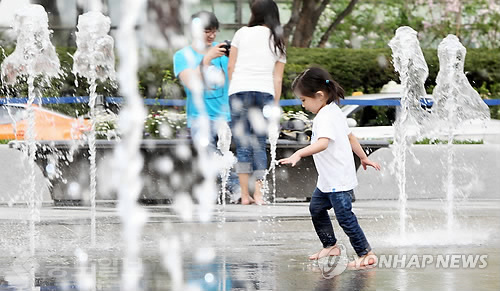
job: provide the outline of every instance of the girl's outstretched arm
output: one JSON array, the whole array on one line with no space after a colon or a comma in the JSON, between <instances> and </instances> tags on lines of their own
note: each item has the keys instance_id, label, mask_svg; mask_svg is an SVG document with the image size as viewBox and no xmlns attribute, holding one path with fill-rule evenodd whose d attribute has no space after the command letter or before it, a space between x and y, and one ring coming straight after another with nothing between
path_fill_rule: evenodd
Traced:
<instances>
[{"instance_id":1,"label":"girl's outstretched arm","mask_svg":"<svg viewBox=\"0 0 500 291\"><path fill-rule=\"evenodd\" d=\"M368 165L369 166L370 166L376 169L376 170L380 170L381 168L379 164L368 159L367 155L366 154L362 148L357 138L351 132L348 136L351 147L354 153L359 157L364 170L366 170Z\"/></svg>"},{"instance_id":2,"label":"girl's outstretched arm","mask_svg":"<svg viewBox=\"0 0 500 291\"><path fill-rule=\"evenodd\" d=\"M292 164L292 168L301 158L309 156L320 152L324 150L328 147L329 139L327 138L319 138L316 142L306 147L296 151L293 155L287 158L281 159L277 163L284 164Z\"/></svg>"}]
</instances>

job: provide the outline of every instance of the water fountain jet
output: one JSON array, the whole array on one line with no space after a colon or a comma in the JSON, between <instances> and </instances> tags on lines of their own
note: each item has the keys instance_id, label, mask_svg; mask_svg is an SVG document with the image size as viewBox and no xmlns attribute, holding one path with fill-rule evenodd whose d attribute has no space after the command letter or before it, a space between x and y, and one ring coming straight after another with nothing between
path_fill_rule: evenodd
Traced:
<instances>
[{"instance_id":1,"label":"water fountain jet","mask_svg":"<svg viewBox=\"0 0 500 291\"><path fill-rule=\"evenodd\" d=\"M122 138L115 148L114 157L113 181L118 193L119 202L118 208L122 221L122 237L126 242L124 254L121 290L137 291L142 289L139 283L143 271L140 256L140 246L142 229L147 217L146 211L136 204L144 182L140 179L140 172L143 166L143 159L139 151L143 133L144 122L146 115L146 111L137 87L138 81L137 71L139 62L138 47L136 36L135 25L139 18L139 13L146 1L127 0L122 3L123 11L117 38L117 47L120 59L118 74L118 80L121 92L126 100L125 104L119 115L119 127L122 133Z\"/></svg>"},{"instance_id":2,"label":"water fountain jet","mask_svg":"<svg viewBox=\"0 0 500 291\"><path fill-rule=\"evenodd\" d=\"M428 112L422 109L421 104L421 99L427 95L424 86L425 81L428 75L428 68L419 44L416 31L409 27L401 27L396 30L396 36L388 43L393 52L393 62L395 70L399 73L401 84L404 88L402 96L400 109L394 127L394 140L393 149L395 158L396 176L399 190L400 214L400 233L403 238L406 234L407 207L406 178L406 164L407 154L411 147L411 145L421 133L421 125L428 116ZM412 127L417 128L417 132L412 133L409 129Z\"/></svg>"},{"instance_id":3,"label":"water fountain jet","mask_svg":"<svg viewBox=\"0 0 500 291\"><path fill-rule=\"evenodd\" d=\"M16 47L13 53L4 60L1 66L1 73L2 79L6 84L13 85L20 81L21 77L25 77L28 85L28 100L27 104L28 124L26 135L26 140L28 164L29 169L27 178L29 187L27 189L26 194L30 211L30 253L33 258L35 256L36 242L36 235L35 222L40 220L40 211L42 199L37 192L35 181L35 161L36 157L35 126L35 118L33 106L36 97L41 97L40 92L35 86L35 79L40 80L41 84L49 84L51 78L57 77L61 74L59 61L55 49L50 40L50 31L48 27L48 17L44 8L40 5L36 5L31 4L23 7L15 13L13 29L17 35ZM34 264L32 264L30 269L31 273L31 286L34 286Z\"/></svg>"},{"instance_id":4,"label":"water fountain jet","mask_svg":"<svg viewBox=\"0 0 500 291\"><path fill-rule=\"evenodd\" d=\"M91 245L95 247L95 241L96 223L95 218L96 196L96 173L97 169L96 160L96 134L95 130L96 124L96 108L95 108L97 96L96 90L97 86L97 80L103 82L109 79L115 81L115 72L114 41L112 37L108 35L110 28L111 20L100 12L96 11L91 11L79 16L78 21L76 36L77 49L74 55L73 74L86 78L89 84L89 101L91 128L88 138L90 167L90 195L91 217Z\"/></svg>"},{"instance_id":5,"label":"water fountain jet","mask_svg":"<svg viewBox=\"0 0 500 291\"><path fill-rule=\"evenodd\" d=\"M483 101L480 96L469 83L464 72L464 68L466 49L455 35L449 35L443 39L438 48L438 53L440 68L433 93L433 97L435 102L433 108L433 115L436 122L446 129L448 137L446 161L446 200L447 228L450 232L454 226L455 190L454 174L453 170L455 150L453 144L456 129L459 125L472 120L488 120L490 117L490 112L488 107Z\"/></svg>"}]
</instances>

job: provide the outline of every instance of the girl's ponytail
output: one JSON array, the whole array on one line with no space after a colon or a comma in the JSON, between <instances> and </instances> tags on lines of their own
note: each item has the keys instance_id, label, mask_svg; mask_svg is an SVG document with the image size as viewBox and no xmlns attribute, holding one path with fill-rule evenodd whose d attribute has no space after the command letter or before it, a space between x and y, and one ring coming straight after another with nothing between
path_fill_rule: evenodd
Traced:
<instances>
[{"instance_id":1,"label":"girl's ponytail","mask_svg":"<svg viewBox=\"0 0 500 291\"><path fill-rule=\"evenodd\" d=\"M326 79L325 83L328 91L327 92L329 97L327 103L335 102L338 103L340 102L340 99L344 99L345 90L334 80L330 78ZM324 72L329 75L326 71Z\"/></svg>"}]
</instances>

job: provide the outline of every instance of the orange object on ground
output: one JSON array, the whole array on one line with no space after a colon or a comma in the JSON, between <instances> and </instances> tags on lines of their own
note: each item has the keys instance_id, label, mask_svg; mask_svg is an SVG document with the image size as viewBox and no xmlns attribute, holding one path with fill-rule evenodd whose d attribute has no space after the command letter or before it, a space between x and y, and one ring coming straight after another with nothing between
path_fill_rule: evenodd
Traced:
<instances>
[{"instance_id":1,"label":"orange object on ground","mask_svg":"<svg viewBox=\"0 0 500 291\"><path fill-rule=\"evenodd\" d=\"M81 139L84 132L90 131L91 124L89 120L75 118L43 108L33 104L35 119L35 140L62 140ZM24 140L28 126L28 108L26 104L5 104L0 106L0 139L11 140Z\"/></svg>"}]
</instances>

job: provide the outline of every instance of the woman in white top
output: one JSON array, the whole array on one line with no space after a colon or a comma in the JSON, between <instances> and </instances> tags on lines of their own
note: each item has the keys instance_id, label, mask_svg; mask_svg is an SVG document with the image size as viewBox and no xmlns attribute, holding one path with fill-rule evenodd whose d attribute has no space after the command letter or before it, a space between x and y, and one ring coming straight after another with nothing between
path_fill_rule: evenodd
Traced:
<instances>
[{"instance_id":1,"label":"woman in white top","mask_svg":"<svg viewBox=\"0 0 500 291\"><path fill-rule=\"evenodd\" d=\"M232 40L228 66L228 72L230 83L229 89L231 116L231 122L236 144L236 153L238 161L236 168L240 181L241 189L241 204L248 204L255 203L260 205L264 203L261 190L262 184L267 166L266 144L267 134L267 119L263 114L263 108L267 106L278 105L281 93L283 71L286 61L285 47L279 17L279 11L275 2L271 0L254 0L251 5L252 14L248 26L239 29ZM256 181L253 199L249 195L249 181L252 173Z\"/></svg>"}]
</instances>

